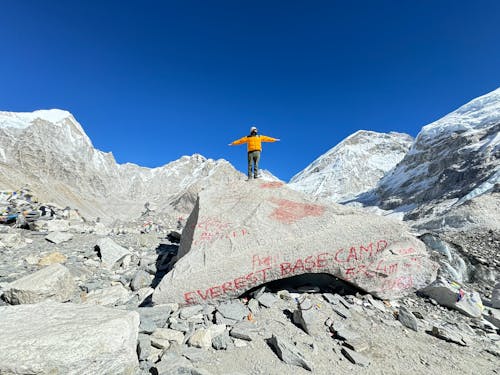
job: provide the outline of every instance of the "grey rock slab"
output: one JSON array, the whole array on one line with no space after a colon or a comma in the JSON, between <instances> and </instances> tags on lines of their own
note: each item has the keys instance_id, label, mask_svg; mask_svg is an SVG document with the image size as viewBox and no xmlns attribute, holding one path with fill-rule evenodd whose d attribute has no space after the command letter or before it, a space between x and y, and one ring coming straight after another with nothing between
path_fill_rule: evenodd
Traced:
<instances>
[{"instance_id":1,"label":"grey rock slab","mask_svg":"<svg viewBox=\"0 0 500 375\"><path fill-rule=\"evenodd\" d=\"M134 374L138 367L137 348L139 318L138 313L106 308L101 306L77 305L69 303L44 302L39 304L0 307L0 373L4 374L37 374L42 373L75 374Z\"/></svg>"},{"instance_id":2,"label":"grey rock slab","mask_svg":"<svg viewBox=\"0 0 500 375\"><path fill-rule=\"evenodd\" d=\"M415 331L418 331L418 324L417 319L413 314L412 312L407 309L403 306L401 306L398 312L398 319L401 323L404 326Z\"/></svg>"},{"instance_id":3,"label":"grey rock slab","mask_svg":"<svg viewBox=\"0 0 500 375\"><path fill-rule=\"evenodd\" d=\"M147 287L151 284L151 277L148 272L147 272L143 270L139 270L135 275L130 284L131 289L134 291Z\"/></svg>"},{"instance_id":4,"label":"grey rock slab","mask_svg":"<svg viewBox=\"0 0 500 375\"><path fill-rule=\"evenodd\" d=\"M343 342L343 346L344 346L358 353L364 352L368 350L370 347L368 342L364 339L360 337L358 338L352 339Z\"/></svg>"},{"instance_id":5,"label":"grey rock slab","mask_svg":"<svg viewBox=\"0 0 500 375\"><path fill-rule=\"evenodd\" d=\"M294 323L303 329L306 333L310 334L313 330L313 325L318 321L318 316L314 307L313 303L310 299L306 297L299 304L299 308L293 312L292 318Z\"/></svg>"},{"instance_id":6,"label":"grey rock slab","mask_svg":"<svg viewBox=\"0 0 500 375\"><path fill-rule=\"evenodd\" d=\"M240 300L232 300L221 303L217 308L217 311L225 318L234 320L239 321L248 316L249 310Z\"/></svg>"},{"instance_id":7,"label":"grey rock slab","mask_svg":"<svg viewBox=\"0 0 500 375\"><path fill-rule=\"evenodd\" d=\"M211 375L211 373L204 369L200 368L195 368L187 358L178 354L174 353L167 353L161 357L160 362L156 363L154 366L158 374L173 375Z\"/></svg>"},{"instance_id":8,"label":"grey rock slab","mask_svg":"<svg viewBox=\"0 0 500 375\"><path fill-rule=\"evenodd\" d=\"M207 329L203 328L199 328L201 329L196 330L193 335L189 338L188 343L191 347L192 346L199 348L203 348L207 349L207 348L211 347L212 343L213 336L211 332Z\"/></svg>"},{"instance_id":9,"label":"grey rock slab","mask_svg":"<svg viewBox=\"0 0 500 375\"><path fill-rule=\"evenodd\" d=\"M189 306L181 308L179 311L179 317L182 319L186 320L201 313L203 313L202 312L204 308L202 305L192 305L194 306Z\"/></svg>"},{"instance_id":10,"label":"grey rock slab","mask_svg":"<svg viewBox=\"0 0 500 375\"><path fill-rule=\"evenodd\" d=\"M152 336L172 342L176 342L180 345L183 343L184 339L184 334L183 332L172 329L164 328L157 328L152 334Z\"/></svg>"},{"instance_id":11,"label":"grey rock slab","mask_svg":"<svg viewBox=\"0 0 500 375\"><path fill-rule=\"evenodd\" d=\"M151 340L149 336L144 334L139 334L138 341L137 349L137 353L139 360L143 361L147 360L151 353L152 346L151 345Z\"/></svg>"},{"instance_id":12,"label":"grey rock slab","mask_svg":"<svg viewBox=\"0 0 500 375\"><path fill-rule=\"evenodd\" d=\"M253 298L249 300L247 305L249 309L254 315L258 313L260 311L259 304L259 302L255 299Z\"/></svg>"},{"instance_id":13,"label":"grey rock slab","mask_svg":"<svg viewBox=\"0 0 500 375\"><path fill-rule=\"evenodd\" d=\"M5 288L4 297L7 302L14 305L21 304L32 304L47 300L62 302L69 300L76 291L76 284L68 269L64 266L59 264L54 264L41 269L34 273L21 278L11 283Z\"/></svg>"},{"instance_id":14,"label":"grey rock slab","mask_svg":"<svg viewBox=\"0 0 500 375\"><path fill-rule=\"evenodd\" d=\"M386 307L383 302L377 299L371 298L370 300L369 298L369 303L375 308L380 311L385 312L387 311Z\"/></svg>"},{"instance_id":15,"label":"grey rock slab","mask_svg":"<svg viewBox=\"0 0 500 375\"><path fill-rule=\"evenodd\" d=\"M183 356L188 359L192 362L197 363L195 362L200 362L206 359L207 357L207 351L201 348L193 347L182 348L184 349L181 352L182 356Z\"/></svg>"},{"instance_id":16,"label":"grey rock slab","mask_svg":"<svg viewBox=\"0 0 500 375\"><path fill-rule=\"evenodd\" d=\"M433 336L446 341L454 343L461 346L467 346L468 344L466 340L457 332L455 332L452 330L448 328L433 326L431 330L426 332Z\"/></svg>"},{"instance_id":17,"label":"grey rock slab","mask_svg":"<svg viewBox=\"0 0 500 375\"><path fill-rule=\"evenodd\" d=\"M155 290L152 298L154 303L175 302L183 304L192 304L231 300L250 290L272 281L310 273L326 273L347 281L359 288L382 298L394 299L415 291L427 285L435 279L438 265L430 260L425 245L408 231L406 224L348 207L326 202L317 203L310 198L283 185L256 180L251 182L237 181L210 186L200 192L195 206L184 227L176 262L172 270L165 275ZM297 232L312 232L315 236L297 236Z\"/></svg>"},{"instance_id":18,"label":"grey rock slab","mask_svg":"<svg viewBox=\"0 0 500 375\"><path fill-rule=\"evenodd\" d=\"M332 309L341 317L347 319L351 317L351 314L349 310L342 305L340 304L336 304L338 305L332 305Z\"/></svg>"},{"instance_id":19,"label":"grey rock slab","mask_svg":"<svg viewBox=\"0 0 500 375\"><path fill-rule=\"evenodd\" d=\"M50 232L45 238L46 240L55 244L58 244L63 243L69 241L73 238L73 234L66 232Z\"/></svg>"},{"instance_id":20,"label":"grey rock slab","mask_svg":"<svg viewBox=\"0 0 500 375\"><path fill-rule=\"evenodd\" d=\"M344 347L341 350L341 352L348 360L354 364L356 364L363 367L368 367L370 363L370 361L367 357L348 348Z\"/></svg>"},{"instance_id":21,"label":"grey rock slab","mask_svg":"<svg viewBox=\"0 0 500 375\"><path fill-rule=\"evenodd\" d=\"M273 334L271 338L267 341L269 345L280 359L285 363L301 367L309 371L312 371L312 366L302 353L290 342L284 338L278 337Z\"/></svg>"},{"instance_id":22,"label":"grey rock slab","mask_svg":"<svg viewBox=\"0 0 500 375\"><path fill-rule=\"evenodd\" d=\"M217 350L225 350L229 348L233 345L233 343L228 331L224 331L223 333L219 335L214 337L212 340L212 347Z\"/></svg>"},{"instance_id":23,"label":"grey rock slab","mask_svg":"<svg viewBox=\"0 0 500 375\"><path fill-rule=\"evenodd\" d=\"M112 306L123 305L130 299L131 295L129 291L121 284L117 284L107 288L101 289L97 289L90 292L83 298L83 303L88 304L100 305L105 306Z\"/></svg>"},{"instance_id":24,"label":"grey rock slab","mask_svg":"<svg viewBox=\"0 0 500 375\"><path fill-rule=\"evenodd\" d=\"M349 329L345 327L340 327L342 328L335 329L335 334L336 338L340 339L340 340L352 342L360 338L360 335L352 330Z\"/></svg>"},{"instance_id":25,"label":"grey rock slab","mask_svg":"<svg viewBox=\"0 0 500 375\"><path fill-rule=\"evenodd\" d=\"M225 318L220 312L216 311L215 314L215 320L217 324L223 324L231 326L232 325L236 324L239 320L229 319L230 318Z\"/></svg>"},{"instance_id":26,"label":"grey rock slab","mask_svg":"<svg viewBox=\"0 0 500 375\"><path fill-rule=\"evenodd\" d=\"M262 295L257 298L256 298L261 305L267 308L271 308L272 307L277 303L279 299L274 294L270 293L263 293Z\"/></svg>"},{"instance_id":27,"label":"grey rock slab","mask_svg":"<svg viewBox=\"0 0 500 375\"><path fill-rule=\"evenodd\" d=\"M152 333L158 328L153 320L149 319L150 318L141 317L140 322L139 331L140 333L144 333L151 334Z\"/></svg>"},{"instance_id":28,"label":"grey rock slab","mask_svg":"<svg viewBox=\"0 0 500 375\"><path fill-rule=\"evenodd\" d=\"M146 318L153 320L157 327L163 327L166 325L167 321L173 312L177 311L178 307L176 304L168 304L164 305L158 305L151 307L141 307L137 309L137 310L141 317L141 319Z\"/></svg>"},{"instance_id":29,"label":"grey rock slab","mask_svg":"<svg viewBox=\"0 0 500 375\"><path fill-rule=\"evenodd\" d=\"M482 316L483 307L480 296L477 292L465 290L459 283L451 282L441 277L440 276L437 280L425 288L421 290L422 293L433 299L439 304L446 307L457 310L463 314L473 318L478 318Z\"/></svg>"},{"instance_id":30,"label":"grey rock slab","mask_svg":"<svg viewBox=\"0 0 500 375\"><path fill-rule=\"evenodd\" d=\"M235 338L240 339L247 341L252 341L253 337L257 332L258 330L254 323L248 322L249 321L244 321L236 324L230 331L230 336Z\"/></svg>"},{"instance_id":31,"label":"grey rock slab","mask_svg":"<svg viewBox=\"0 0 500 375\"><path fill-rule=\"evenodd\" d=\"M111 269L118 263L122 261L126 256L130 254L128 250L123 247L119 245L110 238L106 237L98 240L96 245L99 249L102 265L104 268Z\"/></svg>"}]
</instances>

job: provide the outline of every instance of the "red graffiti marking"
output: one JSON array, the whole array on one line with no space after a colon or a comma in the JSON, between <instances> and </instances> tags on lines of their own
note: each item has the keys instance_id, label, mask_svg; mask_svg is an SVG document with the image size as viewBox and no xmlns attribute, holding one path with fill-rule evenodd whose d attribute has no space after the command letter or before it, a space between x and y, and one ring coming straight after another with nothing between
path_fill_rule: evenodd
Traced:
<instances>
[{"instance_id":1,"label":"red graffiti marking","mask_svg":"<svg viewBox=\"0 0 500 375\"><path fill-rule=\"evenodd\" d=\"M212 299L215 299L223 295L233 293L240 293L251 288L252 287L266 282L268 278L268 272L272 269L269 267L254 271L245 275L212 287L202 290L191 291L184 293L184 299L187 304L194 304Z\"/></svg>"},{"instance_id":2,"label":"red graffiti marking","mask_svg":"<svg viewBox=\"0 0 500 375\"><path fill-rule=\"evenodd\" d=\"M274 182L268 182L260 184L260 188L274 189L277 188L284 186L284 183L276 181L272 181Z\"/></svg>"},{"instance_id":3,"label":"red graffiti marking","mask_svg":"<svg viewBox=\"0 0 500 375\"><path fill-rule=\"evenodd\" d=\"M292 201L284 199L271 199L272 202L278 205L278 208L275 209L270 216L276 220L284 223L289 224L293 223L301 219L311 216L319 217L324 213L325 207L319 205L302 203Z\"/></svg>"},{"instance_id":4,"label":"red graffiti marking","mask_svg":"<svg viewBox=\"0 0 500 375\"><path fill-rule=\"evenodd\" d=\"M237 229L231 230L232 223L224 222L216 218L210 217L209 218L205 218L199 221L192 227L201 231L194 240L192 245L199 245L213 242L217 240L235 238L247 235L249 234L248 230L244 229Z\"/></svg>"},{"instance_id":5,"label":"red graffiti marking","mask_svg":"<svg viewBox=\"0 0 500 375\"><path fill-rule=\"evenodd\" d=\"M387 241L382 239L383 240L378 240L375 244L371 242L367 245L359 245L359 247L351 246L348 250L343 248L338 249L333 256L335 263L348 263L353 261L358 262L367 259L371 258L375 255L383 251L388 245Z\"/></svg>"},{"instance_id":6,"label":"red graffiti marking","mask_svg":"<svg viewBox=\"0 0 500 375\"><path fill-rule=\"evenodd\" d=\"M411 288L414 284L412 275L403 275L399 277L394 279L387 279L383 281L382 285L381 290L385 291L390 290L403 290Z\"/></svg>"},{"instance_id":7,"label":"red graffiti marking","mask_svg":"<svg viewBox=\"0 0 500 375\"><path fill-rule=\"evenodd\" d=\"M253 255L252 258L252 269L261 268L262 266L273 267L278 263L278 256L265 256Z\"/></svg>"},{"instance_id":8,"label":"red graffiti marking","mask_svg":"<svg viewBox=\"0 0 500 375\"><path fill-rule=\"evenodd\" d=\"M415 251L414 248L408 248L406 249L401 249L399 250L399 254L404 255L412 254L416 252Z\"/></svg>"}]
</instances>

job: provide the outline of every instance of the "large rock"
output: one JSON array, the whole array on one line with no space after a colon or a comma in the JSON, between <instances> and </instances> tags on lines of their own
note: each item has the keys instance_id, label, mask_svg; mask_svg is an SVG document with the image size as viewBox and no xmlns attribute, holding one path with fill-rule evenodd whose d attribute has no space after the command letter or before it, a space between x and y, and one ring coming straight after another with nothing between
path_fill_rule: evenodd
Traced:
<instances>
[{"instance_id":1,"label":"large rock","mask_svg":"<svg viewBox=\"0 0 500 375\"><path fill-rule=\"evenodd\" d=\"M179 250L179 259L172 271L165 276L153 294L153 301L157 303L174 302L192 304L233 298L252 288L271 281L307 273L327 273L345 280L372 294L384 298L395 298L425 286L435 278L437 265L429 260L424 244L410 234L402 223L332 203L313 203L304 195L288 188L280 182L242 181L205 189L200 194L183 232Z\"/></svg>"},{"instance_id":2,"label":"large rock","mask_svg":"<svg viewBox=\"0 0 500 375\"><path fill-rule=\"evenodd\" d=\"M50 232L45 238L46 240L55 244L59 244L70 240L73 238L73 235L67 232Z\"/></svg>"},{"instance_id":3,"label":"large rock","mask_svg":"<svg viewBox=\"0 0 500 375\"><path fill-rule=\"evenodd\" d=\"M123 247L119 245L110 238L106 237L107 238L102 238L97 241L97 246L99 249L100 254L103 267L108 269L112 269L117 263L123 260L126 256L130 254L128 250Z\"/></svg>"},{"instance_id":4,"label":"large rock","mask_svg":"<svg viewBox=\"0 0 500 375\"><path fill-rule=\"evenodd\" d=\"M440 276L436 281L422 290L422 293L436 300L441 305L458 311L467 316L477 318L481 317L484 307L483 307L480 295L474 291L467 291L459 284L455 282L450 282Z\"/></svg>"},{"instance_id":5,"label":"large rock","mask_svg":"<svg viewBox=\"0 0 500 375\"><path fill-rule=\"evenodd\" d=\"M76 290L76 284L69 270L61 264L53 264L34 273L16 280L8 285L4 294L4 299L11 304L32 304L47 300L62 302L69 300Z\"/></svg>"},{"instance_id":6,"label":"large rock","mask_svg":"<svg viewBox=\"0 0 500 375\"><path fill-rule=\"evenodd\" d=\"M27 244L26 243L23 237L18 233L3 233L1 234L0 235L0 248L5 247L5 248L16 249L23 247Z\"/></svg>"},{"instance_id":7,"label":"large rock","mask_svg":"<svg viewBox=\"0 0 500 375\"><path fill-rule=\"evenodd\" d=\"M96 306L67 304L46 302L41 304L17 306L0 307L0 374L135 374L138 366L136 350L138 334L139 315L135 312L129 312Z\"/></svg>"}]
</instances>

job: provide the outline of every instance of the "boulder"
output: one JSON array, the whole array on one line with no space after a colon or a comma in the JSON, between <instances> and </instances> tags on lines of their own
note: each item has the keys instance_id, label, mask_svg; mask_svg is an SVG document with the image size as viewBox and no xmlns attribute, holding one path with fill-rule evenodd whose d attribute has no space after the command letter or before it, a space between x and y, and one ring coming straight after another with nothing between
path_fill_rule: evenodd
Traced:
<instances>
[{"instance_id":1,"label":"boulder","mask_svg":"<svg viewBox=\"0 0 500 375\"><path fill-rule=\"evenodd\" d=\"M0 248L4 247L12 249L17 249L25 246L27 244L26 243L23 237L18 233L1 233L0 236Z\"/></svg>"},{"instance_id":2,"label":"boulder","mask_svg":"<svg viewBox=\"0 0 500 375\"><path fill-rule=\"evenodd\" d=\"M54 252L49 254L48 254L38 260L37 264L40 266L46 266L54 264L59 263L59 264L64 263L67 261L67 257L59 252Z\"/></svg>"},{"instance_id":3,"label":"boulder","mask_svg":"<svg viewBox=\"0 0 500 375\"><path fill-rule=\"evenodd\" d=\"M62 302L69 300L76 290L76 284L70 272L65 266L58 264L53 264L27 276L21 278L9 284L4 293L4 299L9 303L14 305L21 304L32 304L47 300Z\"/></svg>"},{"instance_id":4,"label":"boulder","mask_svg":"<svg viewBox=\"0 0 500 375\"><path fill-rule=\"evenodd\" d=\"M479 294L474 291L467 291L459 284L455 282L451 282L441 277L439 277L435 282L420 291L424 294L434 299L438 304L458 311L465 315L475 318L481 317L484 308Z\"/></svg>"},{"instance_id":5,"label":"boulder","mask_svg":"<svg viewBox=\"0 0 500 375\"><path fill-rule=\"evenodd\" d=\"M90 292L83 298L84 303L89 304L99 305L106 306L113 306L125 304L131 297L129 291L120 284L118 284L102 289L97 289Z\"/></svg>"},{"instance_id":6,"label":"boulder","mask_svg":"<svg viewBox=\"0 0 500 375\"><path fill-rule=\"evenodd\" d=\"M438 265L430 260L424 244L411 235L403 223L331 202L312 202L311 198L292 190L280 183L271 183L256 179L252 181L235 181L230 185L212 186L200 192L194 208L188 219L182 234L177 262L173 268L162 280L153 294L153 303L176 302L186 304L202 303L232 299L249 290L271 281L309 273L326 273L347 281L367 292L384 299L394 299L426 286L435 279Z\"/></svg>"},{"instance_id":7,"label":"boulder","mask_svg":"<svg viewBox=\"0 0 500 375\"><path fill-rule=\"evenodd\" d=\"M40 304L0 307L0 374L131 374L136 373L138 366L136 350L137 345L139 317L138 313L111 309L98 306L78 305L67 303L44 302Z\"/></svg>"},{"instance_id":8,"label":"boulder","mask_svg":"<svg viewBox=\"0 0 500 375\"><path fill-rule=\"evenodd\" d=\"M115 264L123 260L126 256L130 254L128 250L123 247L119 245L110 238L106 237L98 240L96 245L99 249L102 264L104 268L111 269L115 266Z\"/></svg>"},{"instance_id":9,"label":"boulder","mask_svg":"<svg viewBox=\"0 0 500 375\"><path fill-rule=\"evenodd\" d=\"M50 232L45 238L46 240L55 244L59 244L70 240L74 237L71 233L65 232Z\"/></svg>"}]
</instances>

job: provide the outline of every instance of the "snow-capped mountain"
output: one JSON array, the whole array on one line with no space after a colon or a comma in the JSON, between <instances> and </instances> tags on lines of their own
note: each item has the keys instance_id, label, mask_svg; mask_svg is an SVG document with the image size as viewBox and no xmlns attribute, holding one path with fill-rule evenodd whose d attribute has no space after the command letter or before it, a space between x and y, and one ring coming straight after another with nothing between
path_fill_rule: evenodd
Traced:
<instances>
[{"instance_id":1,"label":"snow-capped mountain","mask_svg":"<svg viewBox=\"0 0 500 375\"><path fill-rule=\"evenodd\" d=\"M349 200L364 192L374 188L382 177L398 163L402 160L412 143L412 137L406 134L392 132L387 134L361 130L351 135L327 152L319 157L306 168L291 179L289 186L294 189L310 194L319 198L328 198L338 202Z\"/></svg>"},{"instance_id":2,"label":"snow-capped mountain","mask_svg":"<svg viewBox=\"0 0 500 375\"><path fill-rule=\"evenodd\" d=\"M116 218L129 218L139 215L146 201L164 207L176 204L179 200L171 201L175 195L177 199L187 192L195 192L205 184L241 178L241 174L234 169L227 161L207 159L200 155L185 156L159 168L144 168L131 163L118 164L111 153L105 153L95 149L81 126L69 112L58 110L45 110L26 113L0 112L0 189L16 189L27 184L40 200L52 202L77 208L87 217ZM191 208L187 202L174 207L189 212Z\"/></svg>"},{"instance_id":3,"label":"snow-capped mountain","mask_svg":"<svg viewBox=\"0 0 500 375\"><path fill-rule=\"evenodd\" d=\"M423 127L409 151L398 165L380 181L377 191L380 201L379 205L384 209L392 209L403 206L408 207L417 207L430 202L434 205L444 201L454 205L461 204L480 194L493 191L500 181L500 88L475 99L437 121ZM423 215L425 212L413 213L413 217Z\"/></svg>"}]
</instances>

